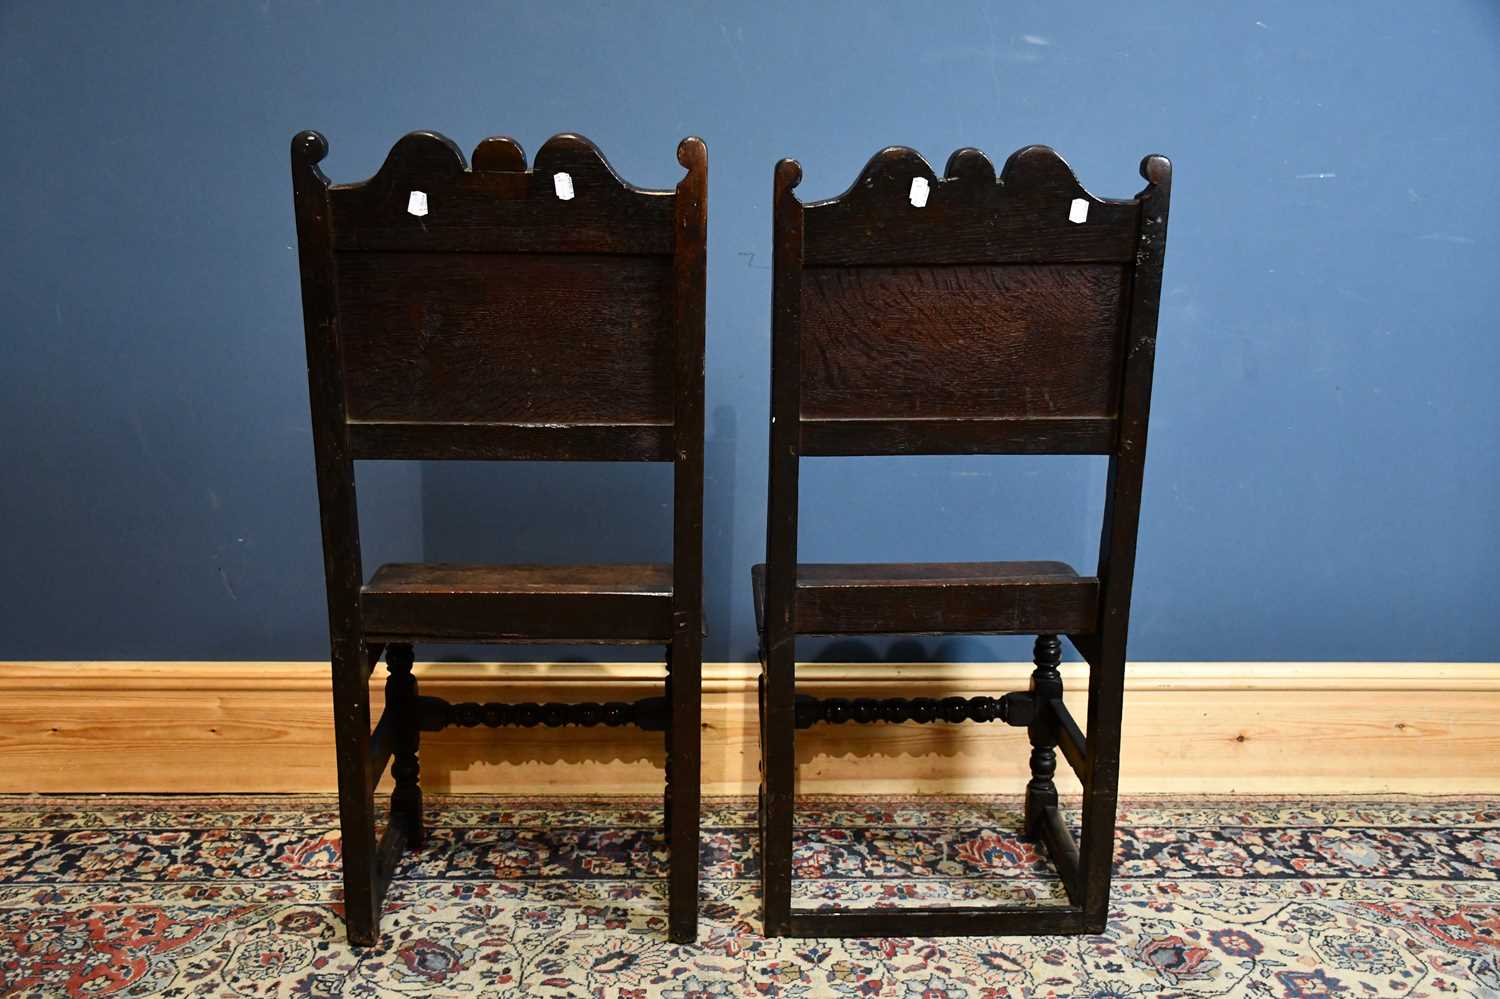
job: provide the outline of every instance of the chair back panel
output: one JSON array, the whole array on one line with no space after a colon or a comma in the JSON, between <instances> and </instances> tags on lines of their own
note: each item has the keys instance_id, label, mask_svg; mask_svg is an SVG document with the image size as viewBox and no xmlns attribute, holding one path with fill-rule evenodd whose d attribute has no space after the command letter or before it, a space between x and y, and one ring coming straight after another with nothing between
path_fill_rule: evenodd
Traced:
<instances>
[{"instance_id":1,"label":"chair back panel","mask_svg":"<svg viewBox=\"0 0 1500 999\"><path fill-rule=\"evenodd\" d=\"M674 279L672 257L583 254L344 252L337 255L340 342L348 419L440 423L671 423L673 417Z\"/></svg>"},{"instance_id":2,"label":"chair back panel","mask_svg":"<svg viewBox=\"0 0 1500 999\"><path fill-rule=\"evenodd\" d=\"M779 224L800 224L800 253L779 263L797 268L797 393L803 454L971 453L1108 453L1116 445L1131 283L1140 225L1140 202L1101 200L1085 191L1064 161L1047 147L1031 146L1012 155L999 176L983 153L969 148L954 153L940 179L914 150L893 146L874 156L851 188L836 199L804 205L786 202Z\"/></svg>"},{"instance_id":3,"label":"chair back panel","mask_svg":"<svg viewBox=\"0 0 1500 999\"><path fill-rule=\"evenodd\" d=\"M1034 265L1030 264L809 268L803 273L801 293L801 412L804 418L863 419L1114 417L1117 410L1125 267L1111 264Z\"/></svg>"}]
</instances>

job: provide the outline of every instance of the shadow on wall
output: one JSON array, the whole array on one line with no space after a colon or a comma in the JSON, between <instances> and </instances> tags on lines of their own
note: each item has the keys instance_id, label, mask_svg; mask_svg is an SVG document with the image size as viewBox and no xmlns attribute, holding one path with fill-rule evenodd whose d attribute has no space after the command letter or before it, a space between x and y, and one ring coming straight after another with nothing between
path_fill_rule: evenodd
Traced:
<instances>
[{"instance_id":1,"label":"shadow on wall","mask_svg":"<svg viewBox=\"0 0 1500 999\"><path fill-rule=\"evenodd\" d=\"M755 633L734 640L730 625L737 617L737 598L748 602L748 564L757 558L737 556L734 544L736 517L741 505L737 502L738 486L735 455L739 442L738 416L734 408L724 405L713 408L706 429L705 456L704 565L705 632L704 655L709 660L754 659ZM748 645L749 654L737 654Z\"/></svg>"},{"instance_id":2,"label":"shadow on wall","mask_svg":"<svg viewBox=\"0 0 1500 999\"><path fill-rule=\"evenodd\" d=\"M923 459L843 460L804 466L803 561L910 561L1061 557L1087 572L1095 560L1104 466L1089 459L998 459L992 457L956 460L944 468ZM670 561L673 479L669 464L607 463L451 463L429 463L422 467L422 560L534 563ZM707 661L754 661L755 633L732 634L731 624L749 616L749 566L764 559L762 525L748 551L735 546L735 524L751 498L741 497L735 452L742 442L737 411L721 405L710 412L705 443L704 580ZM805 637L799 641L799 659L820 662L903 662L1030 661L1029 636L917 636ZM428 645L419 650L419 660L458 662L519 661L580 662L661 661L660 646L572 645ZM1013 547L1002 530L1024 530L1024 545Z\"/></svg>"},{"instance_id":3,"label":"shadow on wall","mask_svg":"<svg viewBox=\"0 0 1500 999\"><path fill-rule=\"evenodd\" d=\"M673 473L670 465L621 463L519 463L488 466L431 463L423 467L423 559L427 561L570 562L669 561L671 556ZM748 576L748 566L738 565L733 540L737 501L736 449L738 445L738 418L732 406L714 408L706 427L704 542L706 656L717 659L709 650L717 638L719 648L727 649L738 574ZM425 661L468 662L510 661L547 662L661 661L660 647L531 645L453 646L425 646L418 657Z\"/></svg>"},{"instance_id":4,"label":"shadow on wall","mask_svg":"<svg viewBox=\"0 0 1500 999\"><path fill-rule=\"evenodd\" d=\"M673 467L664 463L492 463L426 463L422 470L422 560L433 561L562 564L567 563L671 562L672 552ZM723 405L712 412L705 445L705 524L704 563L707 628L727 630L735 570L731 527L735 517L737 418L733 409ZM455 662L514 661L589 662L662 660L660 646L580 645L429 645L419 650L420 659Z\"/></svg>"}]
</instances>

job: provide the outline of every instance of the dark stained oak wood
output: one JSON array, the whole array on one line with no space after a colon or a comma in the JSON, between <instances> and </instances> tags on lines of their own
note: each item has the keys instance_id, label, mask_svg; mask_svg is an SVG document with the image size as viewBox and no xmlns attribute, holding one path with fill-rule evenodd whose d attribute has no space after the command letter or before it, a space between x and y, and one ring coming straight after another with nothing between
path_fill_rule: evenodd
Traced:
<instances>
[{"instance_id":1,"label":"dark stained oak wood","mask_svg":"<svg viewBox=\"0 0 1500 999\"><path fill-rule=\"evenodd\" d=\"M1028 836L1042 836L1042 825L1048 809L1054 812L1059 808L1059 796L1054 780L1056 769L1056 750L1059 739L1059 717L1044 707L1054 700L1062 700L1063 686L1059 671L1061 644L1056 634L1038 634L1034 647L1030 692L1042 710L1038 710L1027 732L1032 748L1029 762L1031 777L1027 785L1024 805L1023 828Z\"/></svg>"},{"instance_id":2,"label":"dark stained oak wood","mask_svg":"<svg viewBox=\"0 0 1500 999\"><path fill-rule=\"evenodd\" d=\"M420 732L438 732L450 726L473 728L482 725L493 728L512 726L526 728L574 725L579 727L635 725L646 731L671 731L667 697L644 698L631 702L523 703L471 702L452 703L433 697L418 697L415 704Z\"/></svg>"},{"instance_id":3,"label":"dark stained oak wood","mask_svg":"<svg viewBox=\"0 0 1500 999\"><path fill-rule=\"evenodd\" d=\"M805 271L802 284L801 407L803 418L1005 418L1114 417L1116 410L1120 324L1125 272L1121 265L821 268Z\"/></svg>"},{"instance_id":4,"label":"dark stained oak wood","mask_svg":"<svg viewBox=\"0 0 1500 999\"><path fill-rule=\"evenodd\" d=\"M922 935L941 936L1017 936L1085 933L1083 915L1077 906L1004 904L984 907L923 907L903 906L896 908L845 910L790 910L783 936L821 938L905 937L911 935L910 927L920 926Z\"/></svg>"},{"instance_id":5,"label":"dark stained oak wood","mask_svg":"<svg viewBox=\"0 0 1500 999\"><path fill-rule=\"evenodd\" d=\"M1051 711L1055 718L1059 747L1081 781L1088 780L1088 753L1086 740L1076 721L1062 700L1054 698L1048 702L1046 709Z\"/></svg>"},{"instance_id":6,"label":"dark stained oak wood","mask_svg":"<svg viewBox=\"0 0 1500 999\"><path fill-rule=\"evenodd\" d=\"M461 423L350 421L348 425L349 448L356 459L646 461L672 461L675 437L672 423L595 424L587 423L528 424L524 423Z\"/></svg>"},{"instance_id":7,"label":"dark stained oak wood","mask_svg":"<svg viewBox=\"0 0 1500 999\"><path fill-rule=\"evenodd\" d=\"M1070 566L1060 562L992 562L988 563L798 564L796 572L796 616L798 633L814 635L864 634L1033 633L1038 630L1085 632L1093 630L1097 619L1098 579L1080 577ZM758 565L751 569L757 621L763 618L766 565Z\"/></svg>"},{"instance_id":8,"label":"dark stained oak wood","mask_svg":"<svg viewBox=\"0 0 1500 999\"><path fill-rule=\"evenodd\" d=\"M531 565L461 565L428 563L383 565L361 591L361 610L367 635L380 637L393 636L431 642L550 641L667 643L672 637L671 620L672 577L669 564L645 564L541 566Z\"/></svg>"},{"instance_id":9,"label":"dark stained oak wood","mask_svg":"<svg viewBox=\"0 0 1500 999\"><path fill-rule=\"evenodd\" d=\"M378 942L380 904L401 851L423 845L419 732L507 717L505 705L448 705L420 694L411 670L413 641L662 643L672 668L668 697L628 710L616 705L516 705L517 722L637 723L669 732L669 935L679 943L696 937L702 617L702 517L707 151L700 139L685 138L676 152L686 176L672 191L646 191L623 182L587 138L556 135L542 146L529 169L521 144L502 135L479 142L470 169L454 142L432 132L413 132L398 141L375 176L360 184L332 185L317 166L328 151L322 135L305 131L292 140L292 165L330 623L348 937L358 947ZM356 459L671 461L674 466L673 562L669 565L595 566L387 565L363 583L353 465ZM390 666L385 712L371 732L368 682L382 649ZM387 831L376 840L373 789L388 765L397 781Z\"/></svg>"},{"instance_id":10,"label":"dark stained oak wood","mask_svg":"<svg viewBox=\"0 0 1500 999\"><path fill-rule=\"evenodd\" d=\"M804 456L938 454L1111 454L1117 437L1117 421L1110 417L1001 418L845 419L803 419L800 424L800 453Z\"/></svg>"},{"instance_id":11,"label":"dark stained oak wood","mask_svg":"<svg viewBox=\"0 0 1500 999\"><path fill-rule=\"evenodd\" d=\"M837 199L804 205L795 197L801 166L783 159L775 172L770 449L766 564L751 571L761 651L761 859L765 931L768 935L817 936L1099 932L1107 919L1118 777L1124 665L1171 173L1169 161L1154 155L1141 162L1147 187L1131 201L1100 200L1087 192L1055 151L1030 145L1010 157L1000 175L977 149L957 150L940 179L914 150L893 146L876 154L850 189ZM1042 841L1064 881L1071 906L793 911L790 905L796 727L819 721L987 721L996 717L1027 726L1032 748L1024 830ZM797 560L798 468L803 456L986 454L1108 454L1110 463L1098 570L1089 577L1057 562L814 566ZM819 702L795 695L795 637L800 634L939 633L998 632L1037 634L1031 690L954 703L863 699ZM1059 636L1067 636L1090 664L1088 737L1063 707ZM1084 782L1083 833L1076 843L1059 812L1054 776L1059 748ZM912 198L914 177L927 184L925 205Z\"/></svg>"},{"instance_id":12,"label":"dark stained oak wood","mask_svg":"<svg viewBox=\"0 0 1500 999\"><path fill-rule=\"evenodd\" d=\"M671 258L575 255L383 253L343 255L338 262L340 339L350 420L462 423L671 422L673 410L673 272Z\"/></svg>"},{"instance_id":13,"label":"dark stained oak wood","mask_svg":"<svg viewBox=\"0 0 1500 999\"><path fill-rule=\"evenodd\" d=\"M1078 849L1059 807L1048 807L1043 812L1035 834L1045 843L1048 854L1052 859L1071 902L1075 905L1082 905L1081 883L1079 879L1079 854Z\"/></svg>"},{"instance_id":14,"label":"dark stained oak wood","mask_svg":"<svg viewBox=\"0 0 1500 999\"><path fill-rule=\"evenodd\" d=\"M476 151L482 165L467 171L461 151L449 139L431 132L413 132L397 142L378 173L363 183L334 186L329 190L336 250L344 252L512 253L622 253L672 257L676 248L674 229L675 192L641 191L622 181L591 142L575 134L554 135L538 152L532 170L524 170L524 154L512 140L486 139ZM566 202L556 195L554 175L568 173L576 196ZM420 217L407 212L412 190L426 194L429 213Z\"/></svg>"},{"instance_id":15,"label":"dark stained oak wood","mask_svg":"<svg viewBox=\"0 0 1500 999\"><path fill-rule=\"evenodd\" d=\"M809 269L819 267L1031 263L1133 263L1139 207L1135 201L1110 201L1097 198L1083 188L1065 161L1047 146L1029 146L1011 155L998 179L988 158L976 149L958 150L949 160L943 177L939 179L919 153L906 147L889 147L874 155L852 187L838 198L805 205L804 262ZM911 182L916 176L928 180L930 193L925 207L915 208L910 201ZM1088 220L1081 225L1068 221L1073 199L1088 202Z\"/></svg>"},{"instance_id":16,"label":"dark stained oak wood","mask_svg":"<svg viewBox=\"0 0 1500 999\"><path fill-rule=\"evenodd\" d=\"M960 723L966 721L986 722L997 721L1020 726L1030 725L1036 714L1035 698L1029 692L1011 692L997 698L988 696L933 698L820 698L799 694L796 698L796 728L808 728L820 722L839 724L851 721L863 724L882 722L926 724L936 722Z\"/></svg>"},{"instance_id":17,"label":"dark stained oak wood","mask_svg":"<svg viewBox=\"0 0 1500 999\"><path fill-rule=\"evenodd\" d=\"M394 752L395 733L394 729L397 724L394 713L383 712L371 735L368 755L371 785L372 791L382 778Z\"/></svg>"},{"instance_id":18,"label":"dark stained oak wood","mask_svg":"<svg viewBox=\"0 0 1500 999\"><path fill-rule=\"evenodd\" d=\"M761 785L759 795L760 855L764 930L768 937L790 933L791 857L795 795L795 574L783 571L767 577L763 626L760 630L761 683L760 692ZM803 230L803 207L793 193L802 176L800 165L787 158L775 165L773 197L772 358L770 447L767 516L767 559L778 566L796 566L798 518L799 430L799 348L796 334L800 325Z\"/></svg>"},{"instance_id":19,"label":"dark stained oak wood","mask_svg":"<svg viewBox=\"0 0 1500 999\"><path fill-rule=\"evenodd\" d=\"M393 759L391 767L394 784L390 806L390 823L405 826L405 840L409 848L419 848L424 844L423 799L419 783L420 770L419 753L421 731L417 714L420 686L413 675L414 653L410 643L392 644L387 651L388 676L386 690L387 711L392 713L395 721L392 727Z\"/></svg>"},{"instance_id":20,"label":"dark stained oak wood","mask_svg":"<svg viewBox=\"0 0 1500 999\"><path fill-rule=\"evenodd\" d=\"M1149 186L1139 195L1141 218L1124 352L1120 439L1109 465L1098 574L1102 583L1099 640L1073 644L1091 652L1087 725L1089 782L1085 792L1080 860L1085 889L1086 922L1091 932L1101 932L1106 924L1113 858L1126 649L1142 491L1173 166L1165 156L1144 157L1139 170Z\"/></svg>"},{"instance_id":21,"label":"dark stained oak wood","mask_svg":"<svg viewBox=\"0 0 1500 999\"><path fill-rule=\"evenodd\" d=\"M505 597L514 594L573 595L605 594L662 599L672 596L671 566L664 563L536 565L493 565L441 563L392 563L381 566L362 589L362 607L368 628L371 597L398 599L407 597L428 598L469 595Z\"/></svg>"},{"instance_id":22,"label":"dark stained oak wood","mask_svg":"<svg viewBox=\"0 0 1500 999\"><path fill-rule=\"evenodd\" d=\"M371 731L368 680L373 661L362 634L357 603L362 574L353 461L346 434L342 375L333 345L336 341L337 309L327 179L317 165L327 155L327 142L316 132L301 132L291 139L291 161L313 432L328 607L342 842L341 851L346 929L350 945L367 946L377 943L380 902L385 887L380 885L369 745Z\"/></svg>"},{"instance_id":23,"label":"dark stained oak wood","mask_svg":"<svg viewBox=\"0 0 1500 999\"><path fill-rule=\"evenodd\" d=\"M706 317L707 151L702 140L689 136L678 145L677 158L687 172L676 189L674 219L676 239L673 266L676 288L673 320L676 345L673 370L674 480L674 509L672 581L672 635L667 657L671 722L667 729L667 764L671 770L665 817L670 850L669 935L674 941L694 941L696 934L700 836L700 822L703 604L704 402Z\"/></svg>"},{"instance_id":24,"label":"dark stained oak wood","mask_svg":"<svg viewBox=\"0 0 1500 999\"><path fill-rule=\"evenodd\" d=\"M387 825L379 838L374 857L374 873L375 883L373 901L377 913L382 905L401 857L408 848L405 823L392 822Z\"/></svg>"}]
</instances>

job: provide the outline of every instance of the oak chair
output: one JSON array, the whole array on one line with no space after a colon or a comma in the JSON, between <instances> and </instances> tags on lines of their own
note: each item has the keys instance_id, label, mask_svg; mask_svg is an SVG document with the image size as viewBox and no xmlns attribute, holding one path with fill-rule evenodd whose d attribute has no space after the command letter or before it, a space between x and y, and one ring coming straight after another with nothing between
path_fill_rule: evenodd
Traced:
<instances>
[{"instance_id":1,"label":"oak chair","mask_svg":"<svg viewBox=\"0 0 1500 999\"><path fill-rule=\"evenodd\" d=\"M418 757L420 735L451 725L637 725L666 733L670 937L682 943L695 938L699 821L706 148L697 137L681 141L676 156L687 172L674 191L639 190L622 181L588 139L564 133L545 142L528 171L522 147L510 138L486 138L474 151L471 170L452 141L431 132L412 133L397 141L377 175L362 184L331 185L318 166L328 150L322 135L304 131L292 139L291 156L330 626L347 932L355 946L375 943L383 897L400 855L424 839ZM668 461L675 467L671 564L554 566L385 564L366 580L361 566L354 473L357 459ZM667 649L666 695L629 704L451 704L419 694L411 663L414 642L658 643ZM372 732L368 680L383 650L389 667L385 709ZM373 791L389 762L395 782L389 821L377 840Z\"/></svg>"},{"instance_id":2,"label":"oak chair","mask_svg":"<svg viewBox=\"0 0 1500 999\"><path fill-rule=\"evenodd\" d=\"M875 154L851 189L835 199L803 205L794 194L802 168L789 158L775 167L771 414L767 562L751 570L761 653L762 774L760 824L765 931L770 936L843 936L1075 933L1102 931L1107 920L1119 762L1123 679L1171 178L1169 160L1148 155L1140 166L1148 186L1131 201L1100 200L1083 189L1065 162L1050 148L1031 145L1010 157L997 181L992 163L975 148L954 152L941 179L915 151L894 146ZM1066 890L1066 905L794 910L791 905L796 731L817 722L1003 721L1029 729L1031 778L1025 793L1024 832L1044 842ZM802 457L909 454L1108 454L1107 494L1097 571L1086 577L1062 562L823 565L797 564L798 474ZM820 700L795 693L795 640L798 635L988 633L1037 634L1031 689L994 698ZM1059 634L1068 637L1090 666L1087 732L1081 730L1062 702ZM1054 776L1058 746L1083 783L1082 837L1076 844L1059 808Z\"/></svg>"}]
</instances>

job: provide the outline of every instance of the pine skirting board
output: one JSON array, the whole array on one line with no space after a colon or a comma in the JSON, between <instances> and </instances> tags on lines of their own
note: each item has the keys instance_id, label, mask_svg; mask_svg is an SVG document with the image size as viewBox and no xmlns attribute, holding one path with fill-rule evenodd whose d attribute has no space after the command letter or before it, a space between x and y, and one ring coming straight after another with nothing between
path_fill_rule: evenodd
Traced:
<instances>
[{"instance_id":1,"label":"pine skirting board","mask_svg":"<svg viewBox=\"0 0 1500 999\"><path fill-rule=\"evenodd\" d=\"M1127 682L1121 786L1125 793L1500 792L1500 664L1378 663L1132 663ZM224 662L56 662L0 664L0 792L305 792L335 790L328 666L320 663ZM997 723L874 725L820 725L798 735L799 781L807 793L1019 793L1027 776L1026 731ZM433 791L521 793L657 793L661 787L661 734L601 726L587 729L450 729L424 740L422 784ZM653 664L561 665L427 664L416 668L423 691L453 701L629 700L659 693L663 668ZM1026 689L1028 664L802 664L798 689L824 696L968 696ZM757 783L755 664L705 664L702 777L706 794L754 794ZM1062 667L1074 717L1085 718L1085 668L1075 664ZM375 712L381 706L382 667L372 684Z\"/></svg>"}]
</instances>

